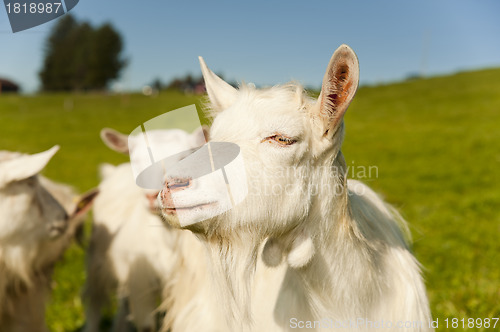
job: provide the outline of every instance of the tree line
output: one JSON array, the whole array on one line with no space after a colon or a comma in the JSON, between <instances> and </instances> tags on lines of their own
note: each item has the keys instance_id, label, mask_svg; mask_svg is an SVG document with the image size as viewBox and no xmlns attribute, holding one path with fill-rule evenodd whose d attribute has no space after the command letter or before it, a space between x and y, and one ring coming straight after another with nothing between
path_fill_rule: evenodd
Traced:
<instances>
[{"instance_id":1,"label":"tree line","mask_svg":"<svg viewBox=\"0 0 500 332\"><path fill-rule=\"evenodd\" d=\"M59 19L51 31L44 45L44 55L43 66L39 73L42 91L93 91L106 90L112 81L119 78L121 72L126 66L128 61L122 56L123 44L122 38L112 25L107 23L95 28L88 22L76 20L72 15L65 15ZM164 90L177 90L189 93L204 93L204 82L202 76L195 76L188 74L181 77L175 77L167 82L163 82L158 78L151 83L151 87L157 91ZM234 87L237 83L230 82Z\"/></svg>"}]
</instances>

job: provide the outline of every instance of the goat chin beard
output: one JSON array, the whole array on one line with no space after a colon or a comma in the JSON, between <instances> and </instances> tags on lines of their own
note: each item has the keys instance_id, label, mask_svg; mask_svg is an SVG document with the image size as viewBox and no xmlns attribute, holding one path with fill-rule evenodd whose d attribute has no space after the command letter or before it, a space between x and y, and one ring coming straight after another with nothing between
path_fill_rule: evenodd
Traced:
<instances>
[{"instance_id":1,"label":"goat chin beard","mask_svg":"<svg viewBox=\"0 0 500 332\"><path fill-rule=\"evenodd\" d=\"M309 263L314 255L314 248L313 241L306 230L293 230L284 235L274 237L267 234L260 234L243 229L230 234L214 232L208 235L203 236L209 251L212 263L210 266L219 299L224 305L229 324L241 324L237 326L230 326L235 330L244 331L251 328L253 322L252 315L252 292L255 282L254 273L260 256L265 264L271 267L279 265L285 256L288 264L291 268L300 268ZM258 255L262 247L262 255Z\"/></svg>"},{"instance_id":2,"label":"goat chin beard","mask_svg":"<svg viewBox=\"0 0 500 332\"><path fill-rule=\"evenodd\" d=\"M243 227L237 229L233 228L223 227L225 220L217 218L209 219L193 224L181 227L176 216L161 216L168 227L181 228L193 232L206 247L211 261L209 267L214 285L214 289L220 303L222 303L227 321L232 330L244 331L250 328L252 324L251 303L254 277L260 245L266 237L262 234L253 233ZM241 324L235 327L234 324Z\"/></svg>"},{"instance_id":3,"label":"goat chin beard","mask_svg":"<svg viewBox=\"0 0 500 332\"><path fill-rule=\"evenodd\" d=\"M254 275L256 267L260 245L263 241L263 238L244 232L239 233L232 233L231 237L222 236L219 234L212 234L206 238L206 242L211 258L212 264L210 264L213 280L215 282L217 295L224 306L227 319L230 325L241 324L240 326L230 326L234 330L243 331L251 326L253 322L251 310L252 291L254 283Z\"/></svg>"},{"instance_id":4,"label":"goat chin beard","mask_svg":"<svg viewBox=\"0 0 500 332\"><path fill-rule=\"evenodd\" d=\"M296 227L296 224L290 225L288 230L284 234L280 232L276 234L271 229L261 228L261 233L248 225L242 223L235 227L233 219L233 227L225 227L228 219L220 218L214 218L184 227L191 231L206 245L211 259L210 270L215 287L216 295L224 307L224 312L231 329L241 331L250 330L253 323L252 312L252 293L255 281L254 274L260 257L267 266L272 267L279 266L285 257L290 268L300 268L309 263L314 255L314 247L312 238L305 229ZM262 255L258 255L263 246ZM238 327L233 324L240 324Z\"/></svg>"}]
</instances>

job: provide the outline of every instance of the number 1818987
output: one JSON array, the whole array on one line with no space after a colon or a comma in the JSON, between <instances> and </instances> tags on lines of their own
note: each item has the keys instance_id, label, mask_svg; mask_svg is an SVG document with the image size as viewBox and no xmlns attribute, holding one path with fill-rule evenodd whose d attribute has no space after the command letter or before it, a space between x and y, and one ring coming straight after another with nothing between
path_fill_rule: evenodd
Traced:
<instances>
[{"instance_id":1,"label":"number 1818987","mask_svg":"<svg viewBox=\"0 0 500 332\"><path fill-rule=\"evenodd\" d=\"M41 14L45 13L48 14L57 13L61 10L63 10L61 6L62 6L61 2L57 2L39 3L34 2L30 3L7 3L6 5L7 13L9 14L13 13L14 14L37 14L35 13Z\"/></svg>"},{"instance_id":2,"label":"number 1818987","mask_svg":"<svg viewBox=\"0 0 500 332\"><path fill-rule=\"evenodd\" d=\"M487 329L491 328L495 328L500 318L475 318L477 319L471 318L468 319L464 318L460 319L456 318L451 318L453 319L445 318L444 321L446 325L446 328L451 328L455 329L458 328L462 329L473 328L480 328L482 327Z\"/></svg>"}]
</instances>

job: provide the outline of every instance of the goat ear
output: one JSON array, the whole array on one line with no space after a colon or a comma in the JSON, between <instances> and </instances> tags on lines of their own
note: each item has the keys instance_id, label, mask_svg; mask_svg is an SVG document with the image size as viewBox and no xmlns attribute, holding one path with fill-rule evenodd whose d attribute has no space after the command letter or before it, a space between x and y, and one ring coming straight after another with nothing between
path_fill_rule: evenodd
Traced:
<instances>
[{"instance_id":1,"label":"goat ear","mask_svg":"<svg viewBox=\"0 0 500 332\"><path fill-rule=\"evenodd\" d=\"M83 226L85 218L92 205L94 200L99 193L99 189L94 188L80 196L78 200L75 208L73 212L70 216L70 231L74 236L78 244L83 248L84 244L84 228Z\"/></svg>"},{"instance_id":2,"label":"goat ear","mask_svg":"<svg viewBox=\"0 0 500 332\"><path fill-rule=\"evenodd\" d=\"M59 149L59 145L57 145L46 151L31 155L23 155L14 159L0 163L0 186L13 182L26 179L39 173L47 164L54 155Z\"/></svg>"},{"instance_id":3,"label":"goat ear","mask_svg":"<svg viewBox=\"0 0 500 332\"><path fill-rule=\"evenodd\" d=\"M357 57L353 50L348 46L343 44L335 51L330 60L322 83L322 87L318 102L316 112L313 116L319 120L319 124L322 129L322 133L324 137L332 138L341 122L346 111L354 96L358 86L359 80L359 65Z\"/></svg>"},{"instance_id":4,"label":"goat ear","mask_svg":"<svg viewBox=\"0 0 500 332\"><path fill-rule=\"evenodd\" d=\"M81 218L88 212L92 205L94 200L99 193L99 191L96 187L83 194L78 200L75 209L72 213L70 217L70 219Z\"/></svg>"},{"instance_id":5,"label":"goat ear","mask_svg":"<svg viewBox=\"0 0 500 332\"><path fill-rule=\"evenodd\" d=\"M128 141L128 136L110 128L103 128L100 133L101 138L105 145L114 151L119 152L125 154L129 154Z\"/></svg>"},{"instance_id":6,"label":"goat ear","mask_svg":"<svg viewBox=\"0 0 500 332\"><path fill-rule=\"evenodd\" d=\"M202 126L194 130L192 134L191 133L192 136L195 140L196 144L200 146L203 145L208 142L209 138L209 127L205 125L202 125Z\"/></svg>"},{"instance_id":7,"label":"goat ear","mask_svg":"<svg viewBox=\"0 0 500 332\"><path fill-rule=\"evenodd\" d=\"M236 98L237 94L237 90L212 72L207 66L203 58L200 55L199 59L203 77L205 82L206 90L214 111L221 111L230 107L234 102Z\"/></svg>"}]
</instances>

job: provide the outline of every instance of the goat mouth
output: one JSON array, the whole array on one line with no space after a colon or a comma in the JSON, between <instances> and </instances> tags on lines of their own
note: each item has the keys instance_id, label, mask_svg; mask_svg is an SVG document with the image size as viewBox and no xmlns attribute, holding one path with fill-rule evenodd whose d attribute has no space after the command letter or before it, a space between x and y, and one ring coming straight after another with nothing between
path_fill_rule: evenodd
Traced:
<instances>
[{"instance_id":1,"label":"goat mouth","mask_svg":"<svg viewBox=\"0 0 500 332\"><path fill-rule=\"evenodd\" d=\"M179 211L199 210L210 207L214 206L217 202L209 202L211 203L195 204L197 205L185 206L165 207L163 206L160 208L163 213L170 215L174 215Z\"/></svg>"}]
</instances>

